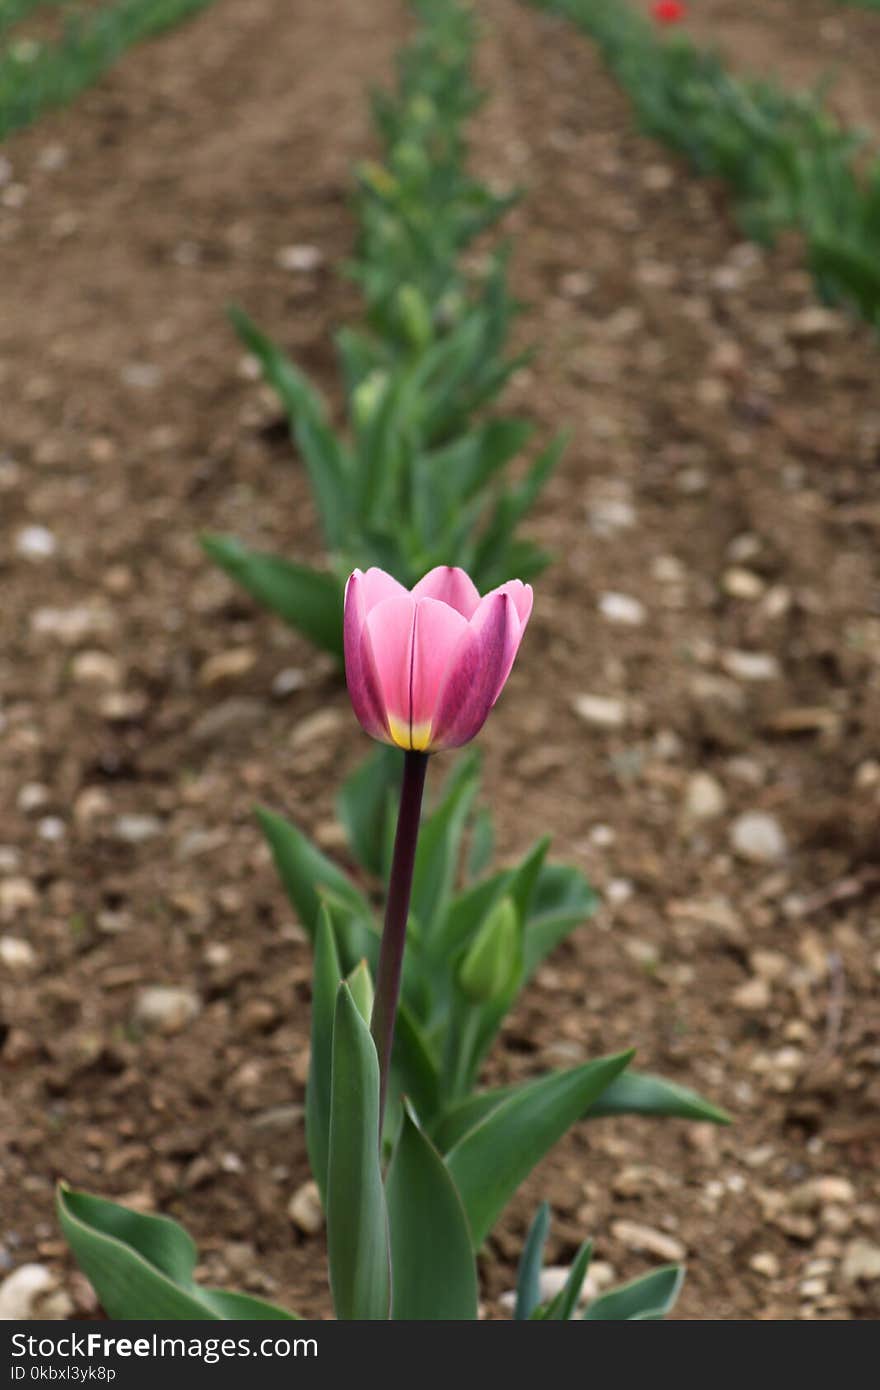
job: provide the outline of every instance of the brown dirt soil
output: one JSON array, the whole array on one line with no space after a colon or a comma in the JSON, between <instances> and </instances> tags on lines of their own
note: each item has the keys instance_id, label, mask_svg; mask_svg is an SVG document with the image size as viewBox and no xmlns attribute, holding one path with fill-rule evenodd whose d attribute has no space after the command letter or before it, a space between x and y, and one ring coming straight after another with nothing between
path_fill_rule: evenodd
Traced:
<instances>
[{"instance_id":1,"label":"brown dirt soil","mask_svg":"<svg viewBox=\"0 0 880 1390\"><path fill-rule=\"evenodd\" d=\"M547 431L566 423L573 442L530 527L559 557L538 584L536 613L508 691L481 739L503 857L521 853L541 830L605 892L605 907L546 966L509 1023L492 1074L510 1078L633 1043L641 1065L697 1087L734 1112L730 1130L637 1120L581 1126L544 1163L502 1219L481 1262L487 1311L496 1314L536 1201L546 1194L556 1212L550 1259L563 1264L587 1232L621 1278L652 1263L633 1222L682 1244L690 1270L678 1315L690 1318L876 1318L878 1288L855 1268L879 1236L880 1052L878 861L880 635L878 343L868 330L817 308L794 243L768 253L741 243L724 197L633 131L628 104L583 38L512 0L487 0L479 69L493 97L474 127L475 163L527 195L512 217L514 290L530 303L518 332L541 350L508 397ZM1 393L0 926L34 953L8 952L2 970L0 1257L8 1268L34 1258L58 1267L88 1313L51 1215L56 1177L186 1219L212 1280L261 1292L310 1316L329 1316L323 1244L288 1223L286 1203L308 1176L301 1117L308 1034L310 960L252 820L256 800L283 810L338 852L331 800L342 774L365 752L339 681L299 638L243 600L199 555L197 532L218 528L301 557L319 554L306 481L221 315L224 302L241 301L337 401L330 332L357 313L357 295L334 272L354 234L346 203L352 161L371 148L365 85L387 79L408 18L397 0L374 0L368 15L341 0L302 0L294 24L284 0L221 1L187 27L133 54L73 108L3 146L13 174L0 193ZM199 996L201 1012L173 1037L146 1033L132 1022L139 991L151 984L185 985ZM731 826L748 810L772 815L787 844L772 862L745 862L732 849ZM600 729L574 712L585 692L618 701L619 727ZM277 254L293 244L318 247L324 261L309 273L283 270ZM58 549L42 561L19 554L22 527L47 527ZM712 776L717 815L688 819L697 771ZM598 605L608 592L638 600L635 626L610 621Z\"/></svg>"}]
</instances>

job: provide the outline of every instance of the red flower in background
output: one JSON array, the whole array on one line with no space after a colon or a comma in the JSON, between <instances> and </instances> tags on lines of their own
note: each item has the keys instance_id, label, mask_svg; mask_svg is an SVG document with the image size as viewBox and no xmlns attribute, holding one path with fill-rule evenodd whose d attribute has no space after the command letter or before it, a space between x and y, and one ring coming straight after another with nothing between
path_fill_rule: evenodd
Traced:
<instances>
[{"instance_id":1,"label":"red flower in background","mask_svg":"<svg viewBox=\"0 0 880 1390\"><path fill-rule=\"evenodd\" d=\"M651 15L658 24L670 24L677 23L686 18L686 5L679 0L656 0L651 9Z\"/></svg>"}]
</instances>

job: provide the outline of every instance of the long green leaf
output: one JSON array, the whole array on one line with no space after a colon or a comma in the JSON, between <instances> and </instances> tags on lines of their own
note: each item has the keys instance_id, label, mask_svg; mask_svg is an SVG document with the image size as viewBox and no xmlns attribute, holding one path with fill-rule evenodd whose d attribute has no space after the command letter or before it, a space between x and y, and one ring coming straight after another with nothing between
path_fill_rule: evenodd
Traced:
<instances>
[{"instance_id":1,"label":"long green leaf","mask_svg":"<svg viewBox=\"0 0 880 1390\"><path fill-rule=\"evenodd\" d=\"M335 1011L338 991L342 976L329 911L325 905L321 911L316 937L313 972L310 1059L306 1095L306 1137L311 1171L320 1191L322 1202L326 1205L327 1174L331 1102L332 1044Z\"/></svg>"},{"instance_id":2,"label":"long green leaf","mask_svg":"<svg viewBox=\"0 0 880 1390\"><path fill-rule=\"evenodd\" d=\"M350 846L360 864L376 877L381 876L385 869L385 830L388 806L399 793L403 755L400 749L377 743L375 750L344 780L337 799L337 813L347 835Z\"/></svg>"},{"instance_id":3,"label":"long green leaf","mask_svg":"<svg viewBox=\"0 0 880 1390\"><path fill-rule=\"evenodd\" d=\"M256 600L277 614L290 626L301 632L315 645L342 662L342 624L343 590L338 578L330 572L317 570L270 553L251 550L233 537L210 534L201 536L201 545L208 556Z\"/></svg>"},{"instance_id":4,"label":"long green leaf","mask_svg":"<svg viewBox=\"0 0 880 1390\"><path fill-rule=\"evenodd\" d=\"M572 1264L563 1287L549 1305L542 1315L544 1320L556 1320L567 1321L573 1318L592 1256L593 1248L593 1241L586 1241L581 1246Z\"/></svg>"},{"instance_id":5,"label":"long green leaf","mask_svg":"<svg viewBox=\"0 0 880 1390\"><path fill-rule=\"evenodd\" d=\"M305 377L268 336L261 332L241 309L231 306L228 311L230 320L242 341L258 359L265 379L278 394L290 420L292 432L302 454L314 492L329 549L335 550L343 544L346 534L351 479L344 451L329 425L321 398Z\"/></svg>"},{"instance_id":6,"label":"long green leaf","mask_svg":"<svg viewBox=\"0 0 880 1390\"><path fill-rule=\"evenodd\" d=\"M257 808L257 818L270 846L274 861L286 893L308 935L314 939L317 926L322 892L328 892L365 918L370 916L369 904L349 879L294 826L284 818L264 808Z\"/></svg>"},{"instance_id":7,"label":"long green leaf","mask_svg":"<svg viewBox=\"0 0 880 1390\"><path fill-rule=\"evenodd\" d=\"M202 1289L192 1281L198 1252L188 1234L169 1218L139 1213L102 1198L63 1187L58 1188L56 1203L61 1228L82 1270L93 1285L108 1316L117 1320L165 1320L274 1319L295 1320L295 1314L238 1293Z\"/></svg>"},{"instance_id":8,"label":"long green leaf","mask_svg":"<svg viewBox=\"0 0 880 1390\"><path fill-rule=\"evenodd\" d=\"M516 1291L515 1320L529 1320L540 1303L540 1281L543 1259L543 1254L550 1223L550 1205L545 1201L538 1208L528 1233L519 1264Z\"/></svg>"},{"instance_id":9,"label":"long green leaf","mask_svg":"<svg viewBox=\"0 0 880 1390\"><path fill-rule=\"evenodd\" d=\"M670 1117L725 1125L731 1123L731 1116L721 1108L704 1099L691 1089L657 1076L627 1070L591 1105L586 1118L590 1119L623 1114Z\"/></svg>"},{"instance_id":10,"label":"long green leaf","mask_svg":"<svg viewBox=\"0 0 880 1390\"><path fill-rule=\"evenodd\" d=\"M556 946L570 934L573 929L587 921L597 909L598 898L580 871L568 865L556 863L542 863L534 886L527 918L524 945L527 979Z\"/></svg>"},{"instance_id":11,"label":"long green leaf","mask_svg":"<svg viewBox=\"0 0 880 1390\"><path fill-rule=\"evenodd\" d=\"M379 1068L374 1042L345 982L339 985L334 1025L327 1197L327 1233L331 1288L338 1320L380 1320L388 1318L390 1305L390 1277L387 1216L379 1155Z\"/></svg>"},{"instance_id":12,"label":"long green leaf","mask_svg":"<svg viewBox=\"0 0 880 1390\"><path fill-rule=\"evenodd\" d=\"M655 1076L627 1070L617 1077L589 1106L583 1116L584 1120L627 1114L646 1116L661 1116L723 1124L731 1123L727 1113L705 1100L692 1090ZM432 1127L432 1138L442 1153L446 1153L464 1136L505 1100L534 1082L526 1082L476 1093L448 1108Z\"/></svg>"},{"instance_id":13,"label":"long green leaf","mask_svg":"<svg viewBox=\"0 0 880 1390\"><path fill-rule=\"evenodd\" d=\"M684 1270L681 1266L669 1265L659 1268L624 1285L601 1294L588 1305L583 1315L583 1320L656 1320L663 1317L670 1311L678 1296L684 1279Z\"/></svg>"},{"instance_id":14,"label":"long green leaf","mask_svg":"<svg viewBox=\"0 0 880 1390\"><path fill-rule=\"evenodd\" d=\"M460 1139L446 1156L447 1164L464 1203L475 1249L479 1248L504 1206L530 1171L632 1059L632 1051L599 1059L564 1073L552 1073L526 1086L506 1099Z\"/></svg>"},{"instance_id":15,"label":"long green leaf","mask_svg":"<svg viewBox=\"0 0 880 1390\"><path fill-rule=\"evenodd\" d=\"M446 1165L418 1125L409 1107L405 1106L401 1132L390 1164L386 1186L389 1218L393 1276L392 1317L396 1320L472 1320L477 1318L478 1293L476 1269L465 1211Z\"/></svg>"}]
</instances>

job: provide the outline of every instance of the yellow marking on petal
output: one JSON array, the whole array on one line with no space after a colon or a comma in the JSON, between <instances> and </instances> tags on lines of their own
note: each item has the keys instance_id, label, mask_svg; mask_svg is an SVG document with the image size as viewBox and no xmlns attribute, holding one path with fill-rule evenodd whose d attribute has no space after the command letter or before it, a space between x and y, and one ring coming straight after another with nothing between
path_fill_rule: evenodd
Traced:
<instances>
[{"instance_id":1,"label":"yellow marking on petal","mask_svg":"<svg viewBox=\"0 0 880 1390\"><path fill-rule=\"evenodd\" d=\"M426 722L410 726L408 722L399 720L389 714L388 719L389 731L394 744L404 749L411 749L424 752L429 747L431 736L431 722Z\"/></svg>"}]
</instances>

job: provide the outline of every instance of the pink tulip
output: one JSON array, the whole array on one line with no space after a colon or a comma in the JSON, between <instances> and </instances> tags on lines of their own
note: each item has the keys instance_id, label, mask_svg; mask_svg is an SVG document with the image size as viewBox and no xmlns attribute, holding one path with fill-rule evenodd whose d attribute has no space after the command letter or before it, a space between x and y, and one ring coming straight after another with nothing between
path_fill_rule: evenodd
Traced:
<instances>
[{"instance_id":1,"label":"pink tulip","mask_svg":"<svg viewBox=\"0 0 880 1390\"><path fill-rule=\"evenodd\" d=\"M344 642L347 682L355 713L366 732L376 739L407 749L430 752L465 744L478 734L508 677L532 609L532 588L518 580L509 581L481 598L470 577L460 568L436 567L409 591L381 569L355 570L346 586L344 610Z\"/></svg>"}]
</instances>

